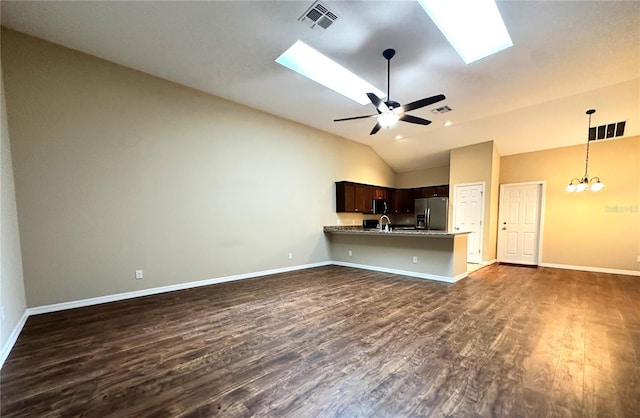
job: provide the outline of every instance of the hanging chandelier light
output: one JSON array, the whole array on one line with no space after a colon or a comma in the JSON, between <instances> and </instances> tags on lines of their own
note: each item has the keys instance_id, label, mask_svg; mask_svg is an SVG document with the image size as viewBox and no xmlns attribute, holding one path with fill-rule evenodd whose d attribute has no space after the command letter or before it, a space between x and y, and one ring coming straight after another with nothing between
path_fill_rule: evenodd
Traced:
<instances>
[{"instance_id":1,"label":"hanging chandelier light","mask_svg":"<svg viewBox=\"0 0 640 418\"><path fill-rule=\"evenodd\" d=\"M595 176L589 179L588 172L588 164L590 143L589 136L587 136L587 143L585 163L585 172L583 177L579 178L573 178L570 182L566 189L567 192L581 192L586 190L590 190L595 192L603 189L604 185L598 176ZM591 129L591 115L595 113L595 109L589 109L586 113L589 117L589 125L588 134Z\"/></svg>"}]
</instances>

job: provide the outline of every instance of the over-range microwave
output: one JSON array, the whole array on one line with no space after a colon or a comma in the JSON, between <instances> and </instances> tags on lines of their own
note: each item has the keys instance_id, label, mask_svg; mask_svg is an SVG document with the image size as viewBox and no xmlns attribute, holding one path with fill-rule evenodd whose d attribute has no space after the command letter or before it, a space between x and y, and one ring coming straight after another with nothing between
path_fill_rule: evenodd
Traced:
<instances>
[{"instance_id":1,"label":"over-range microwave","mask_svg":"<svg viewBox=\"0 0 640 418\"><path fill-rule=\"evenodd\" d=\"M373 199L372 204L372 213L375 214L385 214L389 212L389 205L387 200L385 199Z\"/></svg>"}]
</instances>

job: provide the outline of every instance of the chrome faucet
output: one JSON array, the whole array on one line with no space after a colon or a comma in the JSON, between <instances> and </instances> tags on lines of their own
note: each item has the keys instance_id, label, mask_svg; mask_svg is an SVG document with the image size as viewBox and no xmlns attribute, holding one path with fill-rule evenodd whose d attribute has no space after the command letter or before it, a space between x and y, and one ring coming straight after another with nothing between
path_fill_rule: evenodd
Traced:
<instances>
[{"instance_id":1,"label":"chrome faucet","mask_svg":"<svg viewBox=\"0 0 640 418\"><path fill-rule=\"evenodd\" d=\"M382 231L389 232L391 231L390 222L390 218L386 215L382 215L379 222L380 230ZM382 220L386 218L387 222L384 228L383 229Z\"/></svg>"}]
</instances>

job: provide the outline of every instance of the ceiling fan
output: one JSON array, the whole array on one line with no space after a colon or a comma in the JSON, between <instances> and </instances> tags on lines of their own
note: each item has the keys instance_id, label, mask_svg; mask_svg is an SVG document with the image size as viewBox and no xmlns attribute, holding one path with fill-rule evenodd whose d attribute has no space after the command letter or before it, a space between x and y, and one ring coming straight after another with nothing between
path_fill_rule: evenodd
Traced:
<instances>
[{"instance_id":1,"label":"ceiling fan","mask_svg":"<svg viewBox=\"0 0 640 418\"><path fill-rule=\"evenodd\" d=\"M395 124L398 120L410 123L425 125L429 125L431 121L418 117L406 114L406 112L418 109L436 103L447 98L442 94L422 99L403 105L390 99L389 89L390 81L390 62L396 52L394 49L385 49L382 55L387 61L387 101L383 101L373 93L367 93L367 95L375 107L378 113L376 114L352 117L339 119L335 119L334 122L376 117L377 121L370 133L371 136L376 133L383 127L389 127Z\"/></svg>"}]
</instances>

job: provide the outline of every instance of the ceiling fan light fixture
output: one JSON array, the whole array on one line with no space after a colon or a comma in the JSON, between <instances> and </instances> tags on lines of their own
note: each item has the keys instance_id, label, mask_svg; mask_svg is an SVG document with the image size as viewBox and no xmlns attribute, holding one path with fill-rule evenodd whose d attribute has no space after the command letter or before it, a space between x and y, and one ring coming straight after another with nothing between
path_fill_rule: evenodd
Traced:
<instances>
[{"instance_id":1,"label":"ceiling fan light fixture","mask_svg":"<svg viewBox=\"0 0 640 418\"><path fill-rule=\"evenodd\" d=\"M399 119L399 115L393 112L386 112L388 113L384 113L380 114L377 118L377 121L380 126L384 128L389 128L393 126L397 123Z\"/></svg>"},{"instance_id":2,"label":"ceiling fan light fixture","mask_svg":"<svg viewBox=\"0 0 640 418\"><path fill-rule=\"evenodd\" d=\"M371 103L366 93L371 92L375 93L378 97L386 97L384 93L372 85L334 61L302 42L298 40L274 61L332 90L362 105Z\"/></svg>"},{"instance_id":3,"label":"ceiling fan light fixture","mask_svg":"<svg viewBox=\"0 0 640 418\"><path fill-rule=\"evenodd\" d=\"M417 0L421 6L434 22L466 64L468 64L513 46L513 43L494 0L482 0L466 1L462 8L460 2L443 0Z\"/></svg>"}]
</instances>

